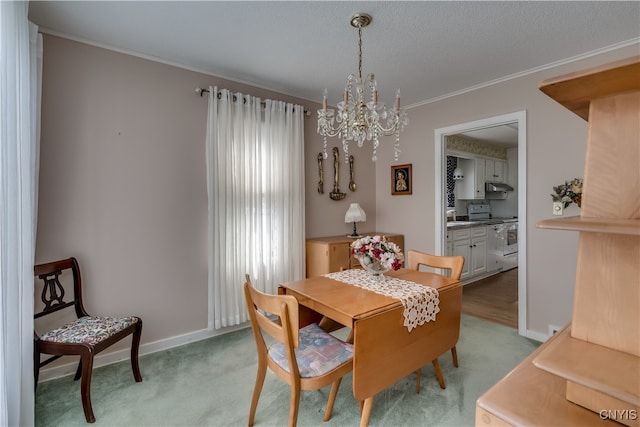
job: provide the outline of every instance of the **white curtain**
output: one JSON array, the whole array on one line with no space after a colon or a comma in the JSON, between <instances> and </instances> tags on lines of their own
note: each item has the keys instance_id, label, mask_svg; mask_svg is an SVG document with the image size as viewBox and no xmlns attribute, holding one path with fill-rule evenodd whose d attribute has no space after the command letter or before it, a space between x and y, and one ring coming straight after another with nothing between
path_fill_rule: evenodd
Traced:
<instances>
[{"instance_id":1,"label":"white curtain","mask_svg":"<svg viewBox=\"0 0 640 427\"><path fill-rule=\"evenodd\" d=\"M28 23L28 2L0 1L0 281L0 426L26 426L34 424L33 335L33 273L35 241L39 139L39 97L42 51L42 42L35 25Z\"/></svg>"},{"instance_id":2,"label":"white curtain","mask_svg":"<svg viewBox=\"0 0 640 427\"><path fill-rule=\"evenodd\" d=\"M242 288L245 273L250 274L253 284L264 292L276 293L279 283L304 278L304 150L303 107L268 99L262 106L259 98L210 87L206 145L209 218L209 264L210 327L217 329L242 323L248 320Z\"/></svg>"}]
</instances>

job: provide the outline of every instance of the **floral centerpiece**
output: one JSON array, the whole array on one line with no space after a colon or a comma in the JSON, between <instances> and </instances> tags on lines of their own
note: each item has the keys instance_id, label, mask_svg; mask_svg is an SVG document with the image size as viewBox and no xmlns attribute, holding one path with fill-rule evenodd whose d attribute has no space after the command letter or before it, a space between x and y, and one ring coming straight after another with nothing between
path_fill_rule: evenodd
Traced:
<instances>
[{"instance_id":1,"label":"floral centerpiece","mask_svg":"<svg viewBox=\"0 0 640 427\"><path fill-rule=\"evenodd\" d=\"M578 207L581 207L581 200L583 183L582 179L576 178L570 181L565 181L565 184L553 187L555 194L551 194L552 198L554 202L563 202L563 208L567 208L573 201Z\"/></svg>"},{"instance_id":2,"label":"floral centerpiece","mask_svg":"<svg viewBox=\"0 0 640 427\"><path fill-rule=\"evenodd\" d=\"M387 241L386 237L377 235L363 237L355 241L351 245L351 252L364 268L374 274L379 274L391 270L397 270L401 268L403 264L404 257L400 249L395 243Z\"/></svg>"}]
</instances>

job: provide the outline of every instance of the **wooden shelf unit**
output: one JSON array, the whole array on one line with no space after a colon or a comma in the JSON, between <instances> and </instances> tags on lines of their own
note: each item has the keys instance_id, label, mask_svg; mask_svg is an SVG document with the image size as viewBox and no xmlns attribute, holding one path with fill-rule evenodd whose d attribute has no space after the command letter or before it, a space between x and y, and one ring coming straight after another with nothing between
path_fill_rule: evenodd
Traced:
<instances>
[{"instance_id":1,"label":"wooden shelf unit","mask_svg":"<svg viewBox=\"0 0 640 427\"><path fill-rule=\"evenodd\" d=\"M636 236L640 235L640 220L634 219L589 218L577 216L572 217L567 217L542 220L536 224L537 228L560 230L579 231L600 233L634 235Z\"/></svg>"},{"instance_id":2,"label":"wooden shelf unit","mask_svg":"<svg viewBox=\"0 0 640 427\"><path fill-rule=\"evenodd\" d=\"M532 361L535 366L548 372L582 386L587 387L631 405L640 406L640 398L637 388L633 387L634 382L627 379L632 378L640 378L640 372L636 356L606 347L589 343L583 340L571 337L570 331L568 327Z\"/></svg>"},{"instance_id":3,"label":"wooden shelf unit","mask_svg":"<svg viewBox=\"0 0 640 427\"><path fill-rule=\"evenodd\" d=\"M565 330L545 343L500 382L478 399L476 409L476 425L512 425L523 424L576 425L576 415L582 424L601 424L612 420L631 426L640 426L640 57L634 57L611 64L547 80L539 88L558 102L589 122L581 212L581 216L543 220L537 226L542 229L579 231L579 240L572 322ZM519 401L509 398L513 394L528 397Z\"/></svg>"}]
</instances>

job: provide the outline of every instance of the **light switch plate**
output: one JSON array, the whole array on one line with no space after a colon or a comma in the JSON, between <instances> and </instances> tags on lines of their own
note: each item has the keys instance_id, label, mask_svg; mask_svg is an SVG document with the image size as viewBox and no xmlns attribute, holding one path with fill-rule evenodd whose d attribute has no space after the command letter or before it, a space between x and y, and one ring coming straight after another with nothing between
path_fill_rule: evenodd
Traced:
<instances>
[{"instance_id":1,"label":"light switch plate","mask_svg":"<svg viewBox=\"0 0 640 427\"><path fill-rule=\"evenodd\" d=\"M563 203L561 202L553 202L553 215L563 216Z\"/></svg>"}]
</instances>

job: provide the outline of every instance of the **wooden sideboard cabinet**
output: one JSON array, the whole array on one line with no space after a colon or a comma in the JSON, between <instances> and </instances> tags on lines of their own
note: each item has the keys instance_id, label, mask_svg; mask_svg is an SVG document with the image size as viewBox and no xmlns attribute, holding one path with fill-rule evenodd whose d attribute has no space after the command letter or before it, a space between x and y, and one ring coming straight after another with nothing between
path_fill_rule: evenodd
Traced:
<instances>
[{"instance_id":1,"label":"wooden sideboard cabinet","mask_svg":"<svg viewBox=\"0 0 640 427\"><path fill-rule=\"evenodd\" d=\"M339 236L326 237L306 239L306 277L314 277L347 269L359 267L359 262L350 253L350 245L355 239L343 235ZM404 236L398 234L378 232L371 233L363 233L362 236L370 236L377 235L386 236L387 240L394 243L400 247L404 254Z\"/></svg>"},{"instance_id":2,"label":"wooden sideboard cabinet","mask_svg":"<svg viewBox=\"0 0 640 427\"><path fill-rule=\"evenodd\" d=\"M536 225L541 229L578 231L579 238L573 310L571 323L545 343L510 373L477 400L476 411L476 426L536 425L572 426L581 425L615 425L640 426L640 204L640 56L543 82L541 90L567 108L588 121L588 136L581 210L580 216L543 220Z\"/></svg>"}]
</instances>

